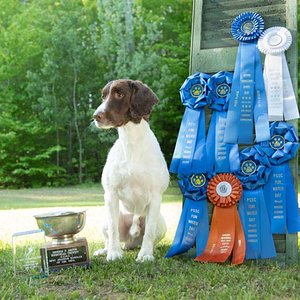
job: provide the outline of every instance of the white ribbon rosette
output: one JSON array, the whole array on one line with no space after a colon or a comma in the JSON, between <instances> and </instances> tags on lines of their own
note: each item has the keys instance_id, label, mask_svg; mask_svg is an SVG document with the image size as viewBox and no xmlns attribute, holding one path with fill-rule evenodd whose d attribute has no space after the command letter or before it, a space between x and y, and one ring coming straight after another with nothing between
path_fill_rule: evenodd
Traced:
<instances>
[{"instance_id":1,"label":"white ribbon rosette","mask_svg":"<svg viewBox=\"0 0 300 300\"><path fill-rule=\"evenodd\" d=\"M288 29L284 27L271 27L265 31L258 41L258 47L260 51L266 55L264 69L264 73L263 73L268 105L269 121L275 121L290 120L299 118L299 115L297 103L285 55L285 51L292 45L292 36Z\"/></svg>"}]
</instances>

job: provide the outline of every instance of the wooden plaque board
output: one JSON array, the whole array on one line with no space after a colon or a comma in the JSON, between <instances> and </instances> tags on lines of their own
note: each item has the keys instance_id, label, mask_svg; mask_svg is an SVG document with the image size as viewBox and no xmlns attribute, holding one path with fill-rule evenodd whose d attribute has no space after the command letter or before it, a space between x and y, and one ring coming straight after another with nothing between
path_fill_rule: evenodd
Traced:
<instances>
[{"instance_id":1,"label":"wooden plaque board","mask_svg":"<svg viewBox=\"0 0 300 300\"><path fill-rule=\"evenodd\" d=\"M298 91L297 84L298 68L297 64L298 60L297 49L297 0L250 0L246 1L242 0L193 0L192 26L191 41L190 64L190 75L196 72L215 73L222 70L233 71L235 63L238 43L231 37L231 23L236 16L242 12L249 11L258 12L263 18L265 22L265 28L276 26L283 26L288 28L292 34L293 40L292 45L286 53L287 60L296 96ZM277 253L277 258L278 262L283 262L287 264L295 264L298 260L298 239L297 234L274 235L274 239ZM297 181L298 173L297 157L290 162L296 194L298 191L298 183ZM291 123L298 129L297 121Z\"/></svg>"}]
</instances>

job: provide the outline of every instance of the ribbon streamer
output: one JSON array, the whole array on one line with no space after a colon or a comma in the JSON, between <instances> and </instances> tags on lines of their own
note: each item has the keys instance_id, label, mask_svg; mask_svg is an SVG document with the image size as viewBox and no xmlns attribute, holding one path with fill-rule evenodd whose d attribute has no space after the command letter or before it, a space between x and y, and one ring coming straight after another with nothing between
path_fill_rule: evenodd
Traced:
<instances>
[{"instance_id":1,"label":"ribbon streamer","mask_svg":"<svg viewBox=\"0 0 300 300\"><path fill-rule=\"evenodd\" d=\"M207 190L207 194L210 201L215 205L212 218L211 227L208 240L207 245L203 253L195 258L196 261L201 262L225 262L232 253L232 264L239 264L243 263L245 255L245 239L242 226L240 220L237 209L236 204L239 201L242 194L242 186L237 177L232 174L224 173L226 174L218 174L210 180Z\"/></svg>"},{"instance_id":2,"label":"ribbon streamer","mask_svg":"<svg viewBox=\"0 0 300 300\"><path fill-rule=\"evenodd\" d=\"M251 12L244 12L237 16L232 23L231 31L234 38L241 43L239 44L230 98L225 131L224 141L227 143L252 144L253 140L253 118L254 118L256 137L256 141L260 142L270 139L267 106L260 56L257 47L257 39L262 35L264 28L264 22L262 18L259 14Z\"/></svg>"},{"instance_id":3,"label":"ribbon streamer","mask_svg":"<svg viewBox=\"0 0 300 300\"><path fill-rule=\"evenodd\" d=\"M240 152L241 166L241 170L235 173L242 183L244 189L242 198L239 205L239 211L245 234L246 240L246 259L250 259L269 258L276 257L276 251L271 231L269 218L264 196L263 187L268 180L271 172L271 165L267 157L260 154L255 147L247 147Z\"/></svg>"},{"instance_id":4,"label":"ribbon streamer","mask_svg":"<svg viewBox=\"0 0 300 300\"><path fill-rule=\"evenodd\" d=\"M269 121L275 121L290 120L299 118L299 113L297 103L285 55L285 51L292 45L292 36L288 29L284 27L271 27L265 31L258 41L258 47L260 51L266 55L263 74L268 103Z\"/></svg>"},{"instance_id":5,"label":"ribbon streamer","mask_svg":"<svg viewBox=\"0 0 300 300\"><path fill-rule=\"evenodd\" d=\"M215 74L208 79L207 85L208 89L207 102L209 106L213 111L212 117L211 119L206 142L208 171L215 173L223 173L236 171L240 168L239 161L238 144L228 144L224 142L224 137L228 107L233 74L229 72L222 71Z\"/></svg>"},{"instance_id":6,"label":"ribbon streamer","mask_svg":"<svg viewBox=\"0 0 300 300\"><path fill-rule=\"evenodd\" d=\"M209 225L206 194L207 182L208 177L204 174L194 174L189 177L183 176L178 182L184 198L183 208L173 242L166 256L166 257L170 257L184 253L193 247L196 241L196 254L198 255L202 253L205 248L207 242L209 229Z\"/></svg>"},{"instance_id":7,"label":"ribbon streamer","mask_svg":"<svg viewBox=\"0 0 300 300\"><path fill-rule=\"evenodd\" d=\"M206 160L207 162L206 148L205 125L205 117L204 106L207 104L206 99L207 90L206 85L209 75L202 73L197 73L188 77L180 89L181 101L186 108L184 113L179 132L172 160L170 166L170 172L188 176L192 174L204 173L207 169Z\"/></svg>"},{"instance_id":8,"label":"ribbon streamer","mask_svg":"<svg viewBox=\"0 0 300 300\"><path fill-rule=\"evenodd\" d=\"M282 122L273 122L270 126L271 137L270 141L261 143L255 146L261 155L266 155L272 165L272 170L269 181L267 183L264 190L266 197L269 216L271 223L271 231L276 234L295 233L300 231L300 219L297 198L294 187L291 172L288 161L296 156L298 148L298 140L296 132L292 125Z\"/></svg>"}]
</instances>

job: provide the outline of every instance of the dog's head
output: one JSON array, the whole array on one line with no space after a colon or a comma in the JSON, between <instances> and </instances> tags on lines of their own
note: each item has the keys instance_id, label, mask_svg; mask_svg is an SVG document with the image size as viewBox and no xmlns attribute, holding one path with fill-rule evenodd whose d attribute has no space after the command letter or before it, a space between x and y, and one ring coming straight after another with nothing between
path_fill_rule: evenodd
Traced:
<instances>
[{"instance_id":1,"label":"dog's head","mask_svg":"<svg viewBox=\"0 0 300 300\"><path fill-rule=\"evenodd\" d=\"M103 102L96 110L93 115L94 121L97 127L106 128L120 127L131 121L134 123L139 123L144 117L147 121L152 110L153 105L158 101L157 97L151 89L146 85L139 81L127 80L115 80L110 82L102 89L102 96Z\"/></svg>"}]
</instances>

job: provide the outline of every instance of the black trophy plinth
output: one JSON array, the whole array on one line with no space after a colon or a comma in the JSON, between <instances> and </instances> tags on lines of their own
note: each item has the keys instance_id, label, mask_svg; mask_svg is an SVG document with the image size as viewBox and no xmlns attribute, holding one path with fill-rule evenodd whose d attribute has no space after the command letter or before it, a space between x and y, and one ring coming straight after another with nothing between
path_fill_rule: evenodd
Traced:
<instances>
[{"instance_id":1,"label":"black trophy plinth","mask_svg":"<svg viewBox=\"0 0 300 300\"><path fill-rule=\"evenodd\" d=\"M47 260L48 262L49 271L58 271L58 270L76 266L86 267L90 266L89 261L88 244L86 238L79 238L72 242L67 244L61 245L53 245L52 243L48 243L46 247L47 251L46 254L45 247L41 248L42 261Z\"/></svg>"}]
</instances>

